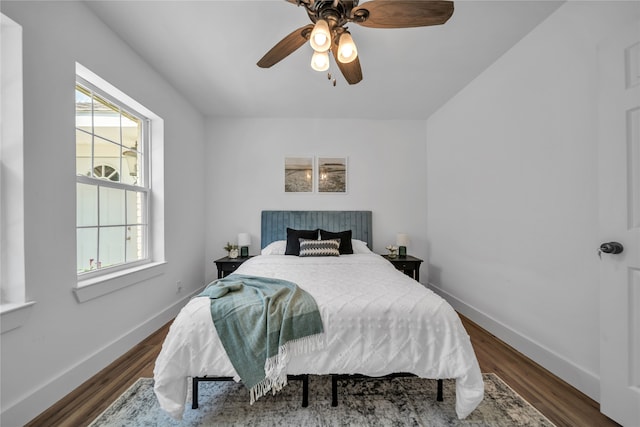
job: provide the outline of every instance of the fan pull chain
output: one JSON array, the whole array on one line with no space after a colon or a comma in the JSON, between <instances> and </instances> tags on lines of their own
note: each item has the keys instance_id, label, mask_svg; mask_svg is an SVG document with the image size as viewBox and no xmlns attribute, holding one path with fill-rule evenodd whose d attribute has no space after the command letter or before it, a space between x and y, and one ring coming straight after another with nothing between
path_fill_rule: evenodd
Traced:
<instances>
[{"instance_id":1,"label":"fan pull chain","mask_svg":"<svg viewBox=\"0 0 640 427\"><path fill-rule=\"evenodd\" d=\"M331 80L332 79L332 75L331 72L328 72L327 76L328 80ZM333 77L332 84L335 88L337 82L335 77L334 79Z\"/></svg>"}]
</instances>

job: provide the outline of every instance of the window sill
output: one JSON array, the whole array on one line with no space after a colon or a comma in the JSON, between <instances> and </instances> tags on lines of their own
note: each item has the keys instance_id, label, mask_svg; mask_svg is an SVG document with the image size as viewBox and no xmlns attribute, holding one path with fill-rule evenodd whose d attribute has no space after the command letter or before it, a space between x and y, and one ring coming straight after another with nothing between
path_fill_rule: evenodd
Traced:
<instances>
[{"instance_id":1,"label":"window sill","mask_svg":"<svg viewBox=\"0 0 640 427\"><path fill-rule=\"evenodd\" d=\"M20 303L12 303L0 305L1 325L1 334L20 327L25 323L28 318L35 303L35 300L30 302Z\"/></svg>"},{"instance_id":2,"label":"window sill","mask_svg":"<svg viewBox=\"0 0 640 427\"><path fill-rule=\"evenodd\" d=\"M84 280L78 281L77 286L72 289L79 304L102 296L118 290L150 279L164 274L166 262L161 262L155 262L105 275Z\"/></svg>"}]
</instances>

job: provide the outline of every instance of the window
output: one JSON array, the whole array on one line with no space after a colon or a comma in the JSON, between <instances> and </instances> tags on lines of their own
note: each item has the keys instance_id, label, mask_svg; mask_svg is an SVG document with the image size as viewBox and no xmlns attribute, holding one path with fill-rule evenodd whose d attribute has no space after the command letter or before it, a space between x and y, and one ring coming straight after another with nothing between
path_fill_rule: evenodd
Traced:
<instances>
[{"instance_id":1,"label":"window","mask_svg":"<svg viewBox=\"0 0 640 427\"><path fill-rule=\"evenodd\" d=\"M22 41L22 27L3 14L0 14L0 106L1 135L0 140L0 326L1 334L21 326L26 321L34 303L26 300L24 245L24 195L23 110Z\"/></svg>"},{"instance_id":2,"label":"window","mask_svg":"<svg viewBox=\"0 0 640 427\"><path fill-rule=\"evenodd\" d=\"M147 150L149 146L150 120L130 105L126 105L78 76L75 91L76 189L77 204L76 208L77 274L83 279L101 275L146 263L151 260L149 242L149 209L151 196Z\"/></svg>"}]
</instances>

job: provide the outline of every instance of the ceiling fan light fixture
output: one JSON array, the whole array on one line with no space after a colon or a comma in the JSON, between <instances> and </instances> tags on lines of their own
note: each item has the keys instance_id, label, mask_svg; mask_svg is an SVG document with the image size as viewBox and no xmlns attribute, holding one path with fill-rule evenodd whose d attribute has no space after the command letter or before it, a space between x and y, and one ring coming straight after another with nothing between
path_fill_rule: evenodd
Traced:
<instances>
[{"instance_id":1,"label":"ceiling fan light fixture","mask_svg":"<svg viewBox=\"0 0 640 427\"><path fill-rule=\"evenodd\" d=\"M340 37L339 41L338 52L338 60L342 63L349 63L353 61L357 58L357 49L353 40L349 32L344 32Z\"/></svg>"},{"instance_id":2,"label":"ceiling fan light fixture","mask_svg":"<svg viewBox=\"0 0 640 427\"><path fill-rule=\"evenodd\" d=\"M314 51L311 62L311 67L316 71L324 71L328 70L329 66L329 57L328 52L322 52Z\"/></svg>"},{"instance_id":3,"label":"ceiling fan light fixture","mask_svg":"<svg viewBox=\"0 0 640 427\"><path fill-rule=\"evenodd\" d=\"M315 51L320 52L327 52L331 45L331 37L327 21L323 19L319 19L316 23L312 31L310 38L310 44Z\"/></svg>"},{"instance_id":4,"label":"ceiling fan light fixture","mask_svg":"<svg viewBox=\"0 0 640 427\"><path fill-rule=\"evenodd\" d=\"M284 59L309 41L314 51L326 53L329 49L335 60L335 64L350 85L359 83L363 78L358 52L351 36L348 32L346 25L352 23L363 27L384 29L424 27L445 24L454 13L454 2L450 0L287 0L288 3L302 6L311 22L293 31L274 46L258 61L257 65L262 68L268 68ZM321 58L317 56L311 64L314 69L325 69L327 62L326 57Z\"/></svg>"}]
</instances>

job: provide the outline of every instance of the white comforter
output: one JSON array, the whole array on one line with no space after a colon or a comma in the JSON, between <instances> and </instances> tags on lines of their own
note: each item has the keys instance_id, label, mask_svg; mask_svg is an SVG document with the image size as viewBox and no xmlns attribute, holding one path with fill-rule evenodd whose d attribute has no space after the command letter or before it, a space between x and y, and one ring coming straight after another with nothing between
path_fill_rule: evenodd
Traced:
<instances>
[{"instance_id":1,"label":"white comforter","mask_svg":"<svg viewBox=\"0 0 640 427\"><path fill-rule=\"evenodd\" d=\"M280 255L261 255L244 262L236 273L281 278L294 282L313 295L320 309L326 336L326 345L323 351L292 357L288 367L288 374L362 374L370 376L381 376L393 373L408 372L426 378L441 379L456 378L456 411L459 418L465 418L483 399L484 386L478 363L468 336L455 312L447 302L417 282L397 270L386 260L376 254L359 254L336 257L300 257ZM169 331L154 369L155 391L161 407L175 418L181 418L184 410L189 376L237 376L217 335L211 318L209 298L193 298L179 313Z\"/></svg>"}]
</instances>

